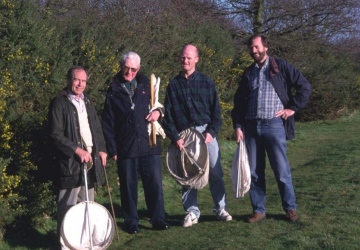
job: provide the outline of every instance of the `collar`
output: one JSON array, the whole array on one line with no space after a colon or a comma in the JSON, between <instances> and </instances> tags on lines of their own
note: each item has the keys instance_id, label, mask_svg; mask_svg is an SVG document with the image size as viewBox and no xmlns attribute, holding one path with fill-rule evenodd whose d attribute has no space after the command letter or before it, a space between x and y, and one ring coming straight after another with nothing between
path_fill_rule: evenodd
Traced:
<instances>
[{"instance_id":1,"label":"collar","mask_svg":"<svg viewBox=\"0 0 360 250\"><path fill-rule=\"evenodd\" d=\"M255 62L255 67L261 69L266 69L268 67L269 63L269 57L268 55L264 63L261 67L256 63Z\"/></svg>"},{"instance_id":2,"label":"collar","mask_svg":"<svg viewBox=\"0 0 360 250\"><path fill-rule=\"evenodd\" d=\"M186 78L183 72L181 70L180 75L184 78L185 78L189 80L190 80L194 79L197 74L197 70L195 70L192 74L187 77L189 78Z\"/></svg>"},{"instance_id":3,"label":"collar","mask_svg":"<svg viewBox=\"0 0 360 250\"><path fill-rule=\"evenodd\" d=\"M75 98L77 97L68 89L67 90L67 94L70 100L74 100L79 101ZM83 93L82 93L80 97L82 101L83 99L84 101L84 97L85 97Z\"/></svg>"}]
</instances>

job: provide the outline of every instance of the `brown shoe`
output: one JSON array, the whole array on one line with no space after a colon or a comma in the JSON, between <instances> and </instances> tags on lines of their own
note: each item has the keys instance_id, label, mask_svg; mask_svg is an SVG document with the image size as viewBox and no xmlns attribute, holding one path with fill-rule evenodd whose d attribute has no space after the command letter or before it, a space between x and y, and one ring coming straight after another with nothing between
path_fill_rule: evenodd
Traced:
<instances>
[{"instance_id":1,"label":"brown shoe","mask_svg":"<svg viewBox=\"0 0 360 250\"><path fill-rule=\"evenodd\" d=\"M299 218L297 213L296 210L288 210L286 214L286 219L290 222L294 222L298 220L298 218Z\"/></svg>"},{"instance_id":2,"label":"brown shoe","mask_svg":"<svg viewBox=\"0 0 360 250\"><path fill-rule=\"evenodd\" d=\"M261 220L266 218L266 215L261 213L254 212L249 218L248 216L247 222L252 223L256 223L260 221Z\"/></svg>"}]
</instances>

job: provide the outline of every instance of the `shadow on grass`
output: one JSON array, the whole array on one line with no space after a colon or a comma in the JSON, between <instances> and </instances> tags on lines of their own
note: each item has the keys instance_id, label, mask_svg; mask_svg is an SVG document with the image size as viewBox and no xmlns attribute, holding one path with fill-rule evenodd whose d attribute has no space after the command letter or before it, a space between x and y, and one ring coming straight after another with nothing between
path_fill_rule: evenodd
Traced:
<instances>
[{"instance_id":1,"label":"shadow on grass","mask_svg":"<svg viewBox=\"0 0 360 250\"><path fill-rule=\"evenodd\" d=\"M182 215L173 215L169 216L169 214L166 218L166 221L172 226L177 226L182 227L182 223L185 216L185 214L180 214ZM219 221L216 216L215 214L213 215L201 215L199 219L199 223L206 222L217 222ZM232 215L233 219L231 220L236 221L241 221L245 222L249 215Z\"/></svg>"},{"instance_id":2,"label":"shadow on grass","mask_svg":"<svg viewBox=\"0 0 360 250\"><path fill-rule=\"evenodd\" d=\"M49 249L51 250L60 249L57 236L55 230L50 231L43 234L36 229L31 227L30 219L22 219L17 221L17 225L8 230L5 240L11 248L22 247L26 249ZM186 213L173 215L166 214L166 221L169 223L171 227L182 227L182 222ZM151 224L143 221L149 221L148 212L147 210L138 210L140 221L139 230L151 230ZM118 228L124 230L124 224L120 212L120 206L115 204L114 209ZM200 216L199 223L210 222L216 222L218 221L215 215L209 214ZM267 216L267 220L285 221L285 214L268 213ZM233 221L237 222L246 223L246 220L250 214L245 214L243 215L233 215ZM104 207L108 209L111 214L112 212L110 204L104 204ZM260 223L266 222L266 220L259 222Z\"/></svg>"},{"instance_id":3,"label":"shadow on grass","mask_svg":"<svg viewBox=\"0 0 360 250\"><path fill-rule=\"evenodd\" d=\"M44 233L41 233L38 229L34 227L31 218L18 218L15 224L7 229L7 232L4 238L5 242L12 248L21 247L27 249L44 249L55 250L60 249L60 245L58 237L55 228ZM117 219L121 217L120 212L120 206L114 203L114 208L115 216ZM111 216L113 216L111 207L110 203L105 204L101 204L110 212ZM117 223L117 227L121 227L124 223ZM55 227L56 227L56 217L55 219Z\"/></svg>"},{"instance_id":4,"label":"shadow on grass","mask_svg":"<svg viewBox=\"0 0 360 250\"><path fill-rule=\"evenodd\" d=\"M17 221L16 225L8 229L5 236L5 240L9 246L14 247L12 248L19 247L23 247L27 249L48 249L52 250L59 249L59 245L57 236L56 231L50 231L44 234L40 233L36 228L31 227L31 220L27 218L23 218Z\"/></svg>"}]
</instances>

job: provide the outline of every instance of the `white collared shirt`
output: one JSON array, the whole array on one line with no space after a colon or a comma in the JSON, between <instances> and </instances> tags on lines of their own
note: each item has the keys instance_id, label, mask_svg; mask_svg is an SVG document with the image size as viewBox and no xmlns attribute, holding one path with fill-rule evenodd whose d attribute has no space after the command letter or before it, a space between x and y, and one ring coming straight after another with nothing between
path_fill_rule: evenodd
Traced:
<instances>
[{"instance_id":1,"label":"white collared shirt","mask_svg":"<svg viewBox=\"0 0 360 250\"><path fill-rule=\"evenodd\" d=\"M68 91L68 96L76 108L77 110L79 121L80 128L80 132L81 136L87 147L87 151L90 153L93 145L92 139L92 136L88 119L88 116L86 108L84 99L84 95L82 94L80 98L78 100L75 95Z\"/></svg>"}]
</instances>

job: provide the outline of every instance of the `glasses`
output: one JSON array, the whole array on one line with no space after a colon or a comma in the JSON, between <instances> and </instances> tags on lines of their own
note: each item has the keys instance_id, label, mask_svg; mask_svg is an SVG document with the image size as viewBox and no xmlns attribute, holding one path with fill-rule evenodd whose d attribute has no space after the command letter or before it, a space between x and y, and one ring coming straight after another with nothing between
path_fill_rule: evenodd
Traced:
<instances>
[{"instance_id":1,"label":"glasses","mask_svg":"<svg viewBox=\"0 0 360 250\"><path fill-rule=\"evenodd\" d=\"M130 71L134 73L138 71L138 69L137 68L133 68L125 66L122 67L123 71L128 72L126 71Z\"/></svg>"}]
</instances>

